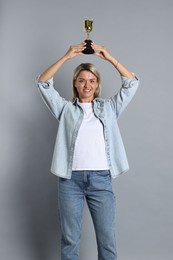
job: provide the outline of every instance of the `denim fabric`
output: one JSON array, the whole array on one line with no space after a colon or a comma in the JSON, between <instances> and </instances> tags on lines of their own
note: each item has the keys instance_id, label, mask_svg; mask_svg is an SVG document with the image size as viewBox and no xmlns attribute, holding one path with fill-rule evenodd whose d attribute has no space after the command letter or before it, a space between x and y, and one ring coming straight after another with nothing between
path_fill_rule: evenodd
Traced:
<instances>
[{"instance_id":1,"label":"denim fabric","mask_svg":"<svg viewBox=\"0 0 173 260\"><path fill-rule=\"evenodd\" d=\"M97 243L98 255L98 260L116 260L117 258L116 252L115 231L115 197L112 188L111 176L109 170L104 171L73 171L71 179L59 178L58 185L59 212L61 229L61 260L79 260L79 248L81 235L82 217L84 203L85 199L89 208L94 225Z\"/></svg>"},{"instance_id":2,"label":"denim fabric","mask_svg":"<svg viewBox=\"0 0 173 260\"><path fill-rule=\"evenodd\" d=\"M39 81L38 77L37 83L40 93L44 101L52 113L59 122L58 132L55 144L51 168L51 172L57 176L70 179L71 178L74 148L77 135L83 119L83 110L80 106L78 98L73 102L67 101L59 95L59 94L55 89L53 83L53 78L48 81ZM111 175L114 178L127 171L129 168L127 157L119 129L117 121L121 114L129 103L134 95L139 85L139 79L132 80L121 76L122 82L122 87L116 95L108 99L97 98L93 100L93 110L96 117L99 118L103 126L107 158Z\"/></svg>"}]
</instances>

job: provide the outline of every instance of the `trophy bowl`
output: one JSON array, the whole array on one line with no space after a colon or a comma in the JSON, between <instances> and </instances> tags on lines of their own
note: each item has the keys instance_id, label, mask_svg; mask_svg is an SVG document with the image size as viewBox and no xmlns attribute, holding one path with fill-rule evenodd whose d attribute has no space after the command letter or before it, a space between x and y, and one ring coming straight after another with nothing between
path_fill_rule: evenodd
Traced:
<instances>
[{"instance_id":1,"label":"trophy bowl","mask_svg":"<svg viewBox=\"0 0 173 260\"><path fill-rule=\"evenodd\" d=\"M87 34L87 37L85 41L86 43L86 47L84 51L83 49L83 53L86 54L93 54L94 52L94 51L91 46L91 42L93 41L89 38L89 35L93 28L93 19L89 19L91 20L85 20L84 23L84 29Z\"/></svg>"}]
</instances>

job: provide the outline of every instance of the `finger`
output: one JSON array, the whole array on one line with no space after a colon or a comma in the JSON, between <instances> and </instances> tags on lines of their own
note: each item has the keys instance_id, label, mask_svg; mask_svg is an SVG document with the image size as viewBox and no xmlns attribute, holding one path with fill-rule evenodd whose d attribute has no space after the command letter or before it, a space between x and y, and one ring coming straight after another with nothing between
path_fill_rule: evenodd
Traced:
<instances>
[{"instance_id":1,"label":"finger","mask_svg":"<svg viewBox=\"0 0 173 260\"><path fill-rule=\"evenodd\" d=\"M81 46L77 45L79 46L73 46L72 51L72 52L77 53L79 53L83 51L86 47L85 46Z\"/></svg>"},{"instance_id":2,"label":"finger","mask_svg":"<svg viewBox=\"0 0 173 260\"><path fill-rule=\"evenodd\" d=\"M87 44L83 42L84 43L73 45L70 47L73 49L77 49L78 47L78 49L82 48Z\"/></svg>"},{"instance_id":3,"label":"finger","mask_svg":"<svg viewBox=\"0 0 173 260\"><path fill-rule=\"evenodd\" d=\"M83 42L77 45L75 46L82 47L86 45L86 42Z\"/></svg>"},{"instance_id":4,"label":"finger","mask_svg":"<svg viewBox=\"0 0 173 260\"><path fill-rule=\"evenodd\" d=\"M104 46L93 44L91 44L91 46L95 51L96 52L104 52L105 48Z\"/></svg>"},{"instance_id":5,"label":"finger","mask_svg":"<svg viewBox=\"0 0 173 260\"><path fill-rule=\"evenodd\" d=\"M104 46L96 44L93 42L90 44L94 47L99 48L103 48Z\"/></svg>"}]
</instances>

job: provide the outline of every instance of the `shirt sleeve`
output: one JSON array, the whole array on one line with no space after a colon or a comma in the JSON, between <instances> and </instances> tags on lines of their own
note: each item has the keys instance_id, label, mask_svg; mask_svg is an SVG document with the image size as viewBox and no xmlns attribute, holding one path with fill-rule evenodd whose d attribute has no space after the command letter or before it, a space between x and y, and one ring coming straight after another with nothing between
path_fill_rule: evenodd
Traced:
<instances>
[{"instance_id":1,"label":"shirt sleeve","mask_svg":"<svg viewBox=\"0 0 173 260\"><path fill-rule=\"evenodd\" d=\"M49 109L56 119L59 119L62 111L64 107L67 102L64 98L61 97L54 87L54 83L53 78L50 79L46 81L43 81L39 80L39 76L36 77L36 82L39 92L40 93L42 98Z\"/></svg>"},{"instance_id":2,"label":"shirt sleeve","mask_svg":"<svg viewBox=\"0 0 173 260\"><path fill-rule=\"evenodd\" d=\"M113 108L115 111L117 119L119 118L121 114L127 106L135 94L139 86L140 82L139 78L133 73L133 74L135 77L135 79L134 80L121 76L122 86L118 93L112 97L110 99L111 104Z\"/></svg>"}]
</instances>

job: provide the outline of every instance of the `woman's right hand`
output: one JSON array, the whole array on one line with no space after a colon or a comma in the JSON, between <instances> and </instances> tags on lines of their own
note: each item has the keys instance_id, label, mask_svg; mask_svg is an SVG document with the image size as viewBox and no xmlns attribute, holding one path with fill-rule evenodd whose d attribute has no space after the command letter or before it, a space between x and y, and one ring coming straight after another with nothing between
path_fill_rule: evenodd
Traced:
<instances>
[{"instance_id":1,"label":"woman's right hand","mask_svg":"<svg viewBox=\"0 0 173 260\"><path fill-rule=\"evenodd\" d=\"M82 51L86 48L86 43L84 42L80 43L82 44L72 45L70 47L64 56L65 58L70 59L71 59L77 56L82 55L83 55Z\"/></svg>"},{"instance_id":2,"label":"woman's right hand","mask_svg":"<svg viewBox=\"0 0 173 260\"><path fill-rule=\"evenodd\" d=\"M86 43L84 41L83 43L75 45L70 46L70 47L66 53L65 55L64 55L57 61L45 70L41 75L39 79L43 81L46 81L53 77L55 74L64 63L65 62L68 60L80 55L83 55L82 51L87 47L85 47Z\"/></svg>"}]
</instances>

